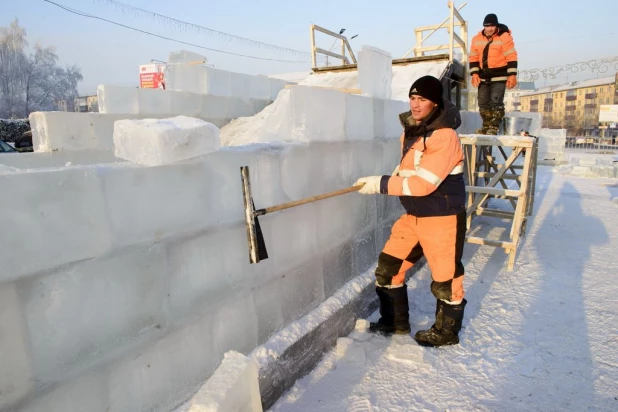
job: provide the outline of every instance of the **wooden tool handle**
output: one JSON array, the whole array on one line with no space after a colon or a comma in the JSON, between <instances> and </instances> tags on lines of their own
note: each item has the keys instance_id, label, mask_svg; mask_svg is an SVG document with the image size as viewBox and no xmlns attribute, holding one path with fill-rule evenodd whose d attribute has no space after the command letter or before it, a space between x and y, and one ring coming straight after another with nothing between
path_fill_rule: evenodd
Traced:
<instances>
[{"instance_id":1,"label":"wooden tool handle","mask_svg":"<svg viewBox=\"0 0 618 412\"><path fill-rule=\"evenodd\" d=\"M319 195L314 196L278 205L262 209L257 210L254 212L255 216L260 216L269 213L279 211L301 205L314 202L320 200L337 196L357 191L365 185L363 183L362 185L354 186Z\"/></svg>"}]
</instances>

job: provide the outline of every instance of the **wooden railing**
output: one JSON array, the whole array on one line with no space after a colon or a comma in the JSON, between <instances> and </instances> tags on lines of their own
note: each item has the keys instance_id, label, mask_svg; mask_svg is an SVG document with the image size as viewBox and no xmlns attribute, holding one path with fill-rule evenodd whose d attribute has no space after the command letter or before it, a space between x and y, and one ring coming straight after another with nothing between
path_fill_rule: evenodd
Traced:
<instances>
[{"instance_id":1,"label":"wooden railing","mask_svg":"<svg viewBox=\"0 0 618 412\"><path fill-rule=\"evenodd\" d=\"M311 51L312 59L312 67L317 68L317 53L321 54L342 60L342 65L351 63L350 58L353 63L357 62L354 54L346 37L341 34L336 33L316 25L312 24L310 27ZM315 32L316 30L340 40L341 54L335 53L331 51L316 47L315 40ZM349 53L349 59L346 55L346 49Z\"/></svg>"},{"instance_id":2,"label":"wooden railing","mask_svg":"<svg viewBox=\"0 0 618 412\"><path fill-rule=\"evenodd\" d=\"M461 49L463 58L462 63L466 68L468 57L468 28L467 23L463 18L459 12L468 4L464 2L460 7L456 9L452 1L448 1L449 13L449 17L441 23L437 25L421 27L415 29L416 38L417 44L406 53L403 57L404 59L414 52L414 57L425 56L425 52L431 52L445 50L449 50L449 57L453 62L455 49ZM435 32L443 28L449 32L449 43L433 46L422 46ZM455 33L455 26L460 27L460 35ZM423 38L423 34L427 31L431 32Z\"/></svg>"}]
</instances>

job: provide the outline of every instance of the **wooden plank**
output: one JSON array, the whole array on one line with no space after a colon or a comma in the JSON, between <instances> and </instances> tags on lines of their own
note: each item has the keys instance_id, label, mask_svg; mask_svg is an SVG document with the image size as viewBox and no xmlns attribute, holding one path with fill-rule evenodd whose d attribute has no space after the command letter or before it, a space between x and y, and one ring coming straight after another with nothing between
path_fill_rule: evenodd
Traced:
<instances>
[{"instance_id":1,"label":"wooden plank","mask_svg":"<svg viewBox=\"0 0 618 412\"><path fill-rule=\"evenodd\" d=\"M346 39L346 37L340 34L336 33L317 25L313 24L312 23L312 27L316 30L328 35L335 37L339 39Z\"/></svg>"},{"instance_id":2,"label":"wooden plank","mask_svg":"<svg viewBox=\"0 0 618 412\"><path fill-rule=\"evenodd\" d=\"M315 52L326 55L330 56L337 59L342 60L346 63L344 64L348 64L350 63L347 57L321 48L315 47Z\"/></svg>"},{"instance_id":3,"label":"wooden plank","mask_svg":"<svg viewBox=\"0 0 618 412\"><path fill-rule=\"evenodd\" d=\"M406 58L393 59L392 62L393 65L404 65L416 63L432 61L449 60L449 54L436 54L434 55L423 56Z\"/></svg>"},{"instance_id":4,"label":"wooden plank","mask_svg":"<svg viewBox=\"0 0 618 412\"><path fill-rule=\"evenodd\" d=\"M507 156L504 150L501 146L498 146L499 150L505 159L507 158ZM510 171L515 174L516 173L512 165L510 165L509 168ZM519 183L518 181L519 186L522 186Z\"/></svg>"},{"instance_id":5,"label":"wooden plank","mask_svg":"<svg viewBox=\"0 0 618 412\"><path fill-rule=\"evenodd\" d=\"M475 212L479 215L507 219L514 219L514 212L505 211L496 209L480 208Z\"/></svg>"},{"instance_id":6,"label":"wooden plank","mask_svg":"<svg viewBox=\"0 0 618 412\"><path fill-rule=\"evenodd\" d=\"M344 42L350 54L351 60L352 58L353 63L357 63L357 61L352 49L347 39L346 37L346 39L342 41ZM343 44L342 47L342 54L345 54L345 48Z\"/></svg>"},{"instance_id":7,"label":"wooden plank","mask_svg":"<svg viewBox=\"0 0 618 412\"><path fill-rule=\"evenodd\" d=\"M524 195L518 202L515 212L515 216L511 230L510 237L516 245L521 234L521 228L526 217L527 207L527 199L529 183L529 175L530 171L532 150L526 150L524 158L524 167L522 173L523 177L520 188Z\"/></svg>"},{"instance_id":8,"label":"wooden plank","mask_svg":"<svg viewBox=\"0 0 618 412\"><path fill-rule=\"evenodd\" d=\"M495 146L516 147L520 147L525 148L532 147L534 138L526 137L504 136L471 135L460 135L460 140L462 144L467 145Z\"/></svg>"},{"instance_id":9,"label":"wooden plank","mask_svg":"<svg viewBox=\"0 0 618 412\"><path fill-rule=\"evenodd\" d=\"M516 174L504 174L502 178L503 179L510 180L514 180L521 181L521 176ZM474 172L477 177L491 177L495 176L496 173L490 172Z\"/></svg>"},{"instance_id":10,"label":"wooden plank","mask_svg":"<svg viewBox=\"0 0 618 412\"><path fill-rule=\"evenodd\" d=\"M406 58L398 59L393 59L392 64L393 66L402 65L408 65L418 63L434 61L449 61L449 54L435 54L433 55L423 56ZM338 72L353 71L357 70L357 63L351 63L349 64L328 66L322 67L313 67L312 71L317 73L324 72Z\"/></svg>"},{"instance_id":11,"label":"wooden plank","mask_svg":"<svg viewBox=\"0 0 618 412\"><path fill-rule=\"evenodd\" d=\"M462 8L458 9L455 9L454 7L453 13L456 18L457 18L458 22L455 23L456 26L466 26L466 21L462 16L459 11Z\"/></svg>"},{"instance_id":12,"label":"wooden plank","mask_svg":"<svg viewBox=\"0 0 618 412\"><path fill-rule=\"evenodd\" d=\"M468 243L480 245L492 246L494 247L503 248L508 251L509 251L517 246L513 243L508 241L502 241L483 238L478 237L466 236L465 240Z\"/></svg>"},{"instance_id":13,"label":"wooden plank","mask_svg":"<svg viewBox=\"0 0 618 412\"><path fill-rule=\"evenodd\" d=\"M511 190L501 189L493 187L484 187L470 186L466 186L466 191L468 192L485 194L497 196L499 195L503 196L512 197L521 197L524 193L520 190Z\"/></svg>"},{"instance_id":14,"label":"wooden plank","mask_svg":"<svg viewBox=\"0 0 618 412\"><path fill-rule=\"evenodd\" d=\"M495 178L496 174L500 172L498 166L495 162L495 160L492 156L488 156L488 162L491 168L494 169L495 173L492 179ZM504 156L506 162L510 162L510 163L514 162L519 155L512 159L508 158L508 159L501 146L498 147ZM508 189L508 185L504 182L504 178L502 176L499 181L499 182L504 189ZM509 201L514 209L516 208L516 204L514 200L510 199ZM502 170L503 176L506 174ZM521 186L518 181L518 186ZM519 150L518 148L514 150ZM515 173L515 171L512 172ZM504 165L499 165L502 166Z\"/></svg>"},{"instance_id":15,"label":"wooden plank","mask_svg":"<svg viewBox=\"0 0 618 412\"><path fill-rule=\"evenodd\" d=\"M316 26L312 24L310 27L310 37L311 47L312 63L312 67L318 66L317 65L316 57L315 44L315 32L314 27Z\"/></svg>"}]
</instances>

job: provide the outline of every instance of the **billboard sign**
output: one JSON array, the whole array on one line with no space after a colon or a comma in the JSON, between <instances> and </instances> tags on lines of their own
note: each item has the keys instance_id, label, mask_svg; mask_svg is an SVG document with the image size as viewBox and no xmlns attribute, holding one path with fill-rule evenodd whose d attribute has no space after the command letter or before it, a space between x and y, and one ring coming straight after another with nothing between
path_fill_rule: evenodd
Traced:
<instances>
[{"instance_id":1,"label":"billboard sign","mask_svg":"<svg viewBox=\"0 0 618 412\"><path fill-rule=\"evenodd\" d=\"M618 105L601 105L599 115L599 122L618 122Z\"/></svg>"},{"instance_id":2,"label":"billboard sign","mask_svg":"<svg viewBox=\"0 0 618 412\"><path fill-rule=\"evenodd\" d=\"M164 64L159 64L151 63L153 64L139 65L139 72L140 88L152 88L165 89L164 74Z\"/></svg>"}]
</instances>

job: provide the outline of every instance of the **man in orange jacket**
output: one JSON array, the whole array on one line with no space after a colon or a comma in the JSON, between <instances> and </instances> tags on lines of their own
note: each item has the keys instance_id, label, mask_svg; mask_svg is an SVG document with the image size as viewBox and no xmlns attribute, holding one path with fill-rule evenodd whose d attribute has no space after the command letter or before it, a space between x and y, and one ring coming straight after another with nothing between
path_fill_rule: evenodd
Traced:
<instances>
[{"instance_id":1,"label":"man in orange jacket","mask_svg":"<svg viewBox=\"0 0 618 412\"><path fill-rule=\"evenodd\" d=\"M507 26L499 23L496 14L488 14L485 18L483 23L484 29L477 34L472 40L469 56L469 66L471 77L471 83L474 87L478 87L478 100L479 110L484 124L478 133L496 135L500 124L505 114L504 102L505 88L511 89L517 85L517 54L511 32Z\"/></svg>"},{"instance_id":2,"label":"man in orange jacket","mask_svg":"<svg viewBox=\"0 0 618 412\"><path fill-rule=\"evenodd\" d=\"M380 320L370 324L370 331L388 335L410 333L408 298L405 281L406 272L422 257L426 257L432 276L431 290L436 299L436 321L430 329L418 331L414 338L420 345L427 346L451 345L459 343L458 334L461 328L466 302L463 286L464 268L461 261L466 230L465 187L463 176L463 154L459 138L455 130L461 123L459 111L451 102L443 98L443 86L436 77L424 76L415 81L409 91L411 111L401 114L400 119L404 128L401 138L402 159L392 175L362 177L354 185L365 184L358 192L364 194L384 194L398 196L406 211L393 226L391 235L380 255L375 273L377 294L380 302Z\"/></svg>"}]
</instances>

